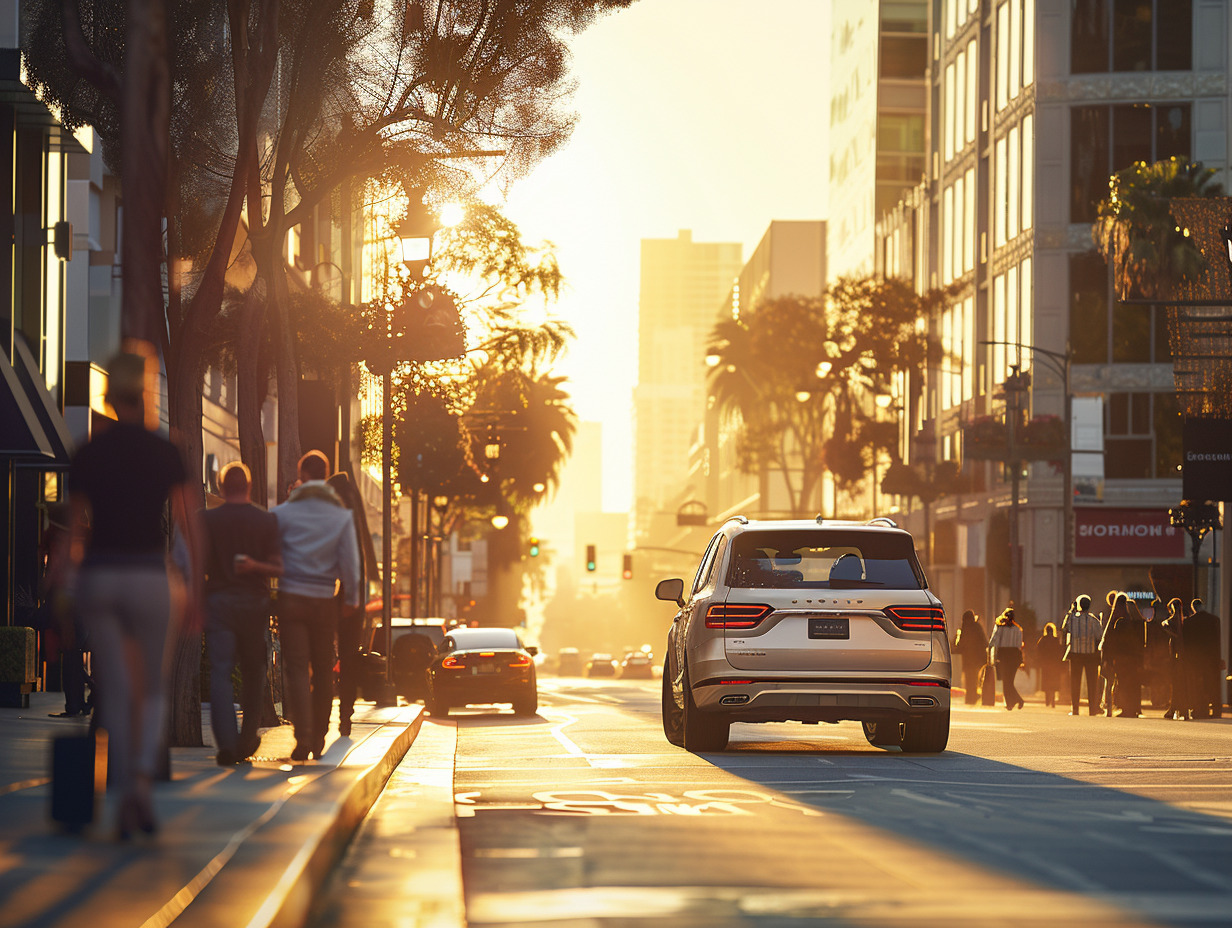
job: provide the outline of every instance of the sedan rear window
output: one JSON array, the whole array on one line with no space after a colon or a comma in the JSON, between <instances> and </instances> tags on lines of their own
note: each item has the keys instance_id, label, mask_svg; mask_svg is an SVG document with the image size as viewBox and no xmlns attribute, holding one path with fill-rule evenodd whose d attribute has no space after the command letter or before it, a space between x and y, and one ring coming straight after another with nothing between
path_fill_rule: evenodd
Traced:
<instances>
[{"instance_id":1,"label":"sedan rear window","mask_svg":"<svg viewBox=\"0 0 1232 928\"><path fill-rule=\"evenodd\" d=\"M521 644L516 634L512 629L502 628L475 628L471 629L457 629L447 635L439 649L443 651L458 650L509 648L520 648Z\"/></svg>"},{"instance_id":2,"label":"sedan rear window","mask_svg":"<svg viewBox=\"0 0 1232 928\"><path fill-rule=\"evenodd\" d=\"M922 589L925 585L909 535L884 532L843 531L839 529L788 531L751 531L742 533L733 540L727 578L728 586L740 588L829 589Z\"/></svg>"}]
</instances>

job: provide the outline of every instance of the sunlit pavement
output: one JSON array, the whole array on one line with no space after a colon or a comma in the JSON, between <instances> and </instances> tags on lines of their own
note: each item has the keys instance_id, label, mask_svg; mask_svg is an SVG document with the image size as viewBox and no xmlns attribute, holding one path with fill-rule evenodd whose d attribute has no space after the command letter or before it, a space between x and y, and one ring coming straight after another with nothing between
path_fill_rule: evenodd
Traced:
<instances>
[{"instance_id":1,"label":"sunlit pavement","mask_svg":"<svg viewBox=\"0 0 1232 928\"><path fill-rule=\"evenodd\" d=\"M443 748L436 769L443 776L447 755L455 750L453 790L468 925L652 925L692 926L833 924L898 925L1229 924L1232 907L1232 721L1176 722L1158 718L1069 717L1064 708L955 708L949 750L941 755L909 756L868 746L858 725L734 725L731 747L722 754L695 756L666 744L659 725L659 682L543 677L539 716L519 719L507 711L470 709L424 725ZM369 925L397 912L397 925L458 924L447 903L457 868L439 864L449 831L441 821L422 822L434 784L416 783L400 803L379 803L353 848L319 924ZM427 904L413 892L429 859L444 898Z\"/></svg>"}]
</instances>

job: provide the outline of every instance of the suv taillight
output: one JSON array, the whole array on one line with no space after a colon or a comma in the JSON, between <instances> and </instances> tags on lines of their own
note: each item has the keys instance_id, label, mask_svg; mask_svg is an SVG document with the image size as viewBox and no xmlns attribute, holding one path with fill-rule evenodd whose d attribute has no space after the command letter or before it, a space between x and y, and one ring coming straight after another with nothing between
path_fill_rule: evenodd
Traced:
<instances>
[{"instance_id":1,"label":"suv taillight","mask_svg":"<svg viewBox=\"0 0 1232 928\"><path fill-rule=\"evenodd\" d=\"M708 608L705 619L706 628L745 629L753 628L774 611L771 606L760 604L736 604L727 603L712 605Z\"/></svg>"},{"instance_id":2,"label":"suv taillight","mask_svg":"<svg viewBox=\"0 0 1232 928\"><path fill-rule=\"evenodd\" d=\"M943 607L937 606L910 606L902 605L887 607L883 610L900 629L912 631L946 631Z\"/></svg>"}]
</instances>

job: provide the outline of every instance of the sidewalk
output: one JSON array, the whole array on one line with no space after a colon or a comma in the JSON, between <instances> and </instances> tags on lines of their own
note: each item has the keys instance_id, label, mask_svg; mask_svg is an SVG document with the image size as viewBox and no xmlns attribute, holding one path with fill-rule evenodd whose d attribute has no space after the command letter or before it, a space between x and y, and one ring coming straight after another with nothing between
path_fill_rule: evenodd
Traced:
<instances>
[{"instance_id":1,"label":"sidewalk","mask_svg":"<svg viewBox=\"0 0 1232 928\"><path fill-rule=\"evenodd\" d=\"M82 836L63 834L50 819L50 744L55 736L83 731L83 721L49 717L64 707L60 693L35 693L28 710L0 709L0 927L141 928L166 925L247 928L302 925L313 895L418 735L424 717L421 705L393 708L357 707L351 738L339 738L333 726L321 761L293 765L287 760L294 742L289 725L267 730L251 766L218 767L211 747L172 749L172 782L158 784L155 799L161 827L158 836L117 843L111 809Z\"/></svg>"}]
</instances>

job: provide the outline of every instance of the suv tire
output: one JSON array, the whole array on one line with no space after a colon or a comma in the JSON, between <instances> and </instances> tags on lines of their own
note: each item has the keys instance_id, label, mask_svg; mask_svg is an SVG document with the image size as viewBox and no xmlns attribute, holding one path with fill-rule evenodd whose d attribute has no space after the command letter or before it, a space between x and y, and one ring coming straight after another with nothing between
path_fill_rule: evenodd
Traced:
<instances>
[{"instance_id":1,"label":"suv tire","mask_svg":"<svg viewBox=\"0 0 1232 928\"><path fill-rule=\"evenodd\" d=\"M902 741L902 750L907 753L939 753L945 750L948 740L950 721L949 713L910 718L904 725L904 735Z\"/></svg>"},{"instance_id":2,"label":"suv tire","mask_svg":"<svg viewBox=\"0 0 1232 928\"><path fill-rule=\"evenodd\" d=\"M665 659L662 680L662 720L664 733L667 741L675 746L684 747L684 742L683 714L681 709L676 706L672 691L669 665Z\"/></svg>"},{"instance_id":3,"label":"suv tire","mask_svg":"<svg viewBox=\"0 0 1232 928\"><path fill-rule=\"evenodd\" d=\"M439 698L429 695L425 701L425 708L430 715L441 718L448 716L450 707Z\"/></svg>"},{"instance_id":4,"label":"suv tire","mask_svg":"<svg viewBox=\"0 0 1232 928\"><path fill-rule=\"evenodd\" d=\"M683 724L684 747L687 751L712 753L725 750L729 739L730 721L724 716L713 713L703 713L694 702L686 669L683 682L684 697Z\"/></svg>"},{"instance_id":5,"label":"suv tire","mask_svg":"<svg viewBox=\"0 0 1232 928\"><path fill-rule=\"evenodd\" d=\"M861 723L866 738L871 745L881 747L898 746L903 743L902 722L883 720L881 721L865 721Z\"/></svg>"}]
</instances>

